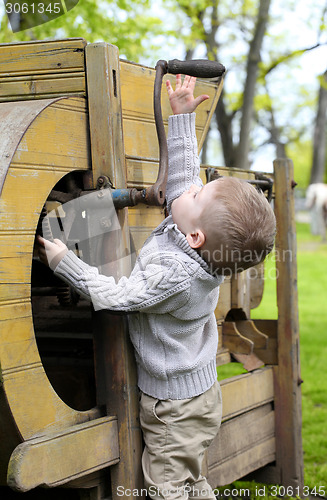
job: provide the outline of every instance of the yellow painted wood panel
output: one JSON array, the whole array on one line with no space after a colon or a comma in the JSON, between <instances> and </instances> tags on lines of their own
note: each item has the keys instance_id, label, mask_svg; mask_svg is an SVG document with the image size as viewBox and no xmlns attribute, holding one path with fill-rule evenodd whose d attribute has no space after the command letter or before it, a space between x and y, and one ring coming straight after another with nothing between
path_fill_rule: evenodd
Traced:
<instances>
[{"instance_id":1,"label":"yellow painted wood panel","mask_svg":"<svg viewBox=\"0 0 327 500\"><path fill-rule=\"evenodd\" d=\"M140 188L147 187L154 184L157 178L159 165L159 161L152 161L140 158L139 159L127 157L126 159L127 179L127 187L131 187Z\"/></svg>"},{"instance_id":2,"label":"yellow painted wood panel","mask_svg":"<svg viewBox=\"0 0 327 500\"><path fill-rule=\"evenodd\" d=\"M157 135L156 134L154 122L137 120L131 120L128 118L124 118L123 122L123 126L125 149L126 155L134 157L145 158L155 160L159 158L159 152Z\"/></svg>"},{"instance_id":3,"label":"yellow painted wood panel","mask_svg":"<svg viewBox=\"0 0 327 500\"><path fill-rule=\"evenodd\" d=\"M54 167L57 172L61 169L85 170L90 168L90 153L87 112L85 99L81 98L69 98L67 99L61 99L44 110L35 120L29 128L18 147L13 160L13 164L31 165L34 170L37 166L48 167Z\"/></svg>"},{"instance_id":4,"label":"yellow painted wood panel","mask_svg":"<svg viewBox=\"0 0 327 500\"><path fill-rule=\"evenodd\" d=\"M129 117L125 117L123 121L124 138L126 155L133 157L156 160L159 158L159 152L158 141L154 121L142 120L139 118L131 120ZM197 126L196 129L196 133L199 145L202 134L204 128ZM166 134L167 136L168 125L166 122L165 126Z\"/></svg>"},{"instance_id":5,"label":"yellow painted wood panel","mask_svg":"<svg viewBox=\"0 0 327 500\"><path fill-rule=\"evenodd\" d=\"M24 284L18 283L12 282L14 283L4 283L0 284L0 305L9 301L14 301L26 299L29 299L31 291L29 283Z\"/></svg>"},{"instance_id":6,"label":"yellow painted wood panel","mask_svg":"<svg viewBox=\"0 0 327 500\"><path fill-rule=\"evenodd\" d=\"M38 169L31 166L28 168L23 168L11 167L7 175L5 184L2 191L2 195L0 199L0 226L2 230L12 231L24 229L26 230L35 231L40 213L48 194L65 172L59 172L55 168L47 170Z\"/></svg>"},{"instance_id":7,"label":"yellow painted wood panel","mask_svg":"<svg viewBox=\"0 0 327 500\"><path fill-rule=\"evenodd\" d=\"M132 238L132 240L137 252L141 249L146 239L157 226L161 223L164 218L164 210L159 207L151 207L144 205L140 204L137 206L129 209L128 213L129 227Z\"/></svg>"},{"instance_id":8,"label":"yellow painted wood panel","mask_svg":"<svg viewBox=\"0 0 327 500\"><path fill-rule=\"evenodd\" d=\"M35 339L33 325L29 317L22 318L8 319L0 322L0 354L2 375L5 379L8 370L15 370L19 369L23 366L27 366L39 362L40 364L40 359L34 344ZM2 309L0 305L0 313Z\"/></svg>"},{"instance_id":9,"label":"yellow painted wood panel","mask_svg":"<svg viewBox=\"0 0 327 500\"><path fill-rule=\"evenodd\" d=\"M34 238L34 234L26 235L23 238L21 234L10 233L0 231L0 284L13 283L29 283L31 278L30 272L31 260L31 247L33 246Z\"/></svg>"},{"instance_id":10,"label":"yellow painted wood panel","mask_svg":"<svg viewBox=\"0 0 327 500\"><path fill-rule=\"evenodd\" d=\"M10 320L18 320L26 318L31 318L31 304L30 300L23 300L17 299L15 300L1 301L0 306L0 325L2 330L5 321ZM12 341L15 342L15 338L13 335ZM15 334L19 333L15 330L14 330ZM1 339L2 337L2 331L1 333Z\"/></svg>"},{"instance_id":11,"label":"yellow painted wood panel","mask_svg":"<svg viewBox=\"0 0 327 500\"><path fill-rule=\"evenodd\" d=\"M14 44L0 44L0 76L28 74L32 74L48 72L67 71L71 72L73 68L79 70L84 69L84 48L86 44L86 40L79 38L74 39L58 40L44 42L44 41L29 42Z\"/></svg>"},{"instance_id":12,"label":"yellow painted wood panel","mask_svg":"<svg viewBox=\"0 0 327 500\"><path fill-rule=\"evenodd\" d=\"M157 207L152 207L140 204L136 206L129 209L129 222L130 228L137 228L141 229L145 227L154 229L164 218L164 209Z\"/></svg>"},{"instance_id":13,"label":"yellow painted wood panel","mask_svg":"<svg viewBox=\"0 0 327 500\"><path fill-rule=\"evenodd\" d=\"M9 406L14 417L17 427L25 440L40 432L59 430L70 425L81 423L88 420L88 412L78 412L70 408L60 399L51 386L42 365L31 365L30 369L16 370L6 373L3 379L3 384Z\"/></svg>"},{"instance_id":14,"label":"yellow painted wood panel","mask_svg":"<svg viewBox=\"0 0 327 500\"><path fill-rule=\"evenodd\" d=\"M76 94L85 95L85 77L84 73L76 73L76 75L68 74L64 74L59 77L54 78L49 76L36 78L32 77L18 77L14 80L7 78L0 79L0 101L20 100L24 100L37 97L41 98L56 97L62 95Z\"/></svg>"}]
</instances>

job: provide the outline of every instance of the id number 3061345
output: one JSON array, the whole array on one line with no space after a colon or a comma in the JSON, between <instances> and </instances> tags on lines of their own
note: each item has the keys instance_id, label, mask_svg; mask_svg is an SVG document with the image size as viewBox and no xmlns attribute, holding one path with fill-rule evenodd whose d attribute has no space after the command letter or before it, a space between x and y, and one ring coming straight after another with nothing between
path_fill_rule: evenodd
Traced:
<instances>
[{"instance_id":1,"label":"id number 3061345","mask_svg":"<svg viewBox=\"0 0 327 500\"><path fill-rule=\"evenodd\" d=\"M36 2L31 3L29 2L20 3L16 2L17 3L6 2L5 6L5 10L8 15L13 13L18 14L20 13L25 14L34 14L51 13L58 14L62 11L61 2L48 3Z\"/></svg>"}]
</instances>

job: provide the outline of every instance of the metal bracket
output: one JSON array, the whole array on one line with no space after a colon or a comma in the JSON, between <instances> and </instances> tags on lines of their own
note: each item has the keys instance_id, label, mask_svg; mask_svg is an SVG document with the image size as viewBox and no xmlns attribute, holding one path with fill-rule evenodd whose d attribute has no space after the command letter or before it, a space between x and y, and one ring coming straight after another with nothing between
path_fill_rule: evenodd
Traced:
<instances>
[{"instance_id":1,"label":"metal bracket","mask_svg":"<svg viewBox=\"0 0 327 500\"><path fill-rule=\"evenodd\" d=\"M252 184L263 191L263 192L267 191L267 198L269 202L271 201L273 192L273 187L274 181L260 172L255 172L255 179L247 179L246 182ZM220 174L217 168L211 167L206 168L206 177L207 183L225 176Z\"/></svg>"}]
</instances>

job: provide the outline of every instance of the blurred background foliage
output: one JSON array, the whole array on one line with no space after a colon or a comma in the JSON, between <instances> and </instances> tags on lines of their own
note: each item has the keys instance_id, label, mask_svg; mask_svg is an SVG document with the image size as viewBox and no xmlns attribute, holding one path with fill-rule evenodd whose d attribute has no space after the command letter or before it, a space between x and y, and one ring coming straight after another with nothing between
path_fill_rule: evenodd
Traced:
<instances>
[{"instance_id":1,"label":"blurred background foliage","mask_svg":"<svg viewBox=\"0 0 327 500\"><path fill-rule=\"evenodd\" d=\"M236 0L232 3L226 0L80 0L76 6L66 14L35 28L13 33L3 7L1 13L0 43L71 37L83 37L89 42L104 41L117 45L123 58L151 66L159 59L173 59L206 58L222 62L227 69L223 94L217 107L209 136L202 152L202 163L270 171L273 158L287 156L294 160L297 184L304 190L310 182L324 182L326 170L327 61L327 8L325 0L312 0L309 5L305 0Z\"/></svg>"}]
</instances>

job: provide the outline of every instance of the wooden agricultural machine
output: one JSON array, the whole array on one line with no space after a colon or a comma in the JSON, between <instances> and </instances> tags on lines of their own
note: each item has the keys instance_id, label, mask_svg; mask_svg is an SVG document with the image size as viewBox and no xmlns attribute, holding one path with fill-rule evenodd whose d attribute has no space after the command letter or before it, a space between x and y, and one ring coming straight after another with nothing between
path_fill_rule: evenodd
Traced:
<instances>
[{"instance_id":1,"label":"wooden agricultural machine","mask_svg":"<svg viewBox=\"0 0 327 500\"><path fill-rule=\"evenodd\" d=\"M84 217L83 212L65 213L62 205L89 192L105 193L109 188L114 198L121 229L119 237L111 235L109 248L112 274L130 273L132 252L139 249L150 232L164 217L163 199L165 180L159 161L159 150L152 103L155 70L119 59L117 48L105 43L87 45L83 38L67 40L0 45L0 409L0 498L14 498L22 491L30 499L47 498L117 499L124 490L144 499L141 466L142 439L138 417L138 394L133 354L124 316L93 310L90 304L80 299L39 262L34 250L35 237L47 213L71 224L70 244L74 245L74 220L89 230L95 219ZM264 188L274 204L278 225L276 252L278 320L251 320L251 310L260 303L263 291L263 265L226 280L222 286L216 314L220 337L216 366L238 360L248 370L245 374L221 381L224 405L221 431L207 453L203 466L213 488L245 477L294 488L294 493L300 492L303 482L303 466L301 436L301 405L296 277L296 256L291 162L276 160L273 175L259 176L252 172L226 168L202 169L203 180L218 174L239 176ZM197 81L197 92L210 94L210 98L197 109L196 123L199 148L203 143L222 88L223 76L214 79ZM162 96L163 124L167 125L169 105L164 90Z\"/></svg>"}]
</instances>

